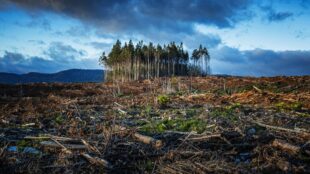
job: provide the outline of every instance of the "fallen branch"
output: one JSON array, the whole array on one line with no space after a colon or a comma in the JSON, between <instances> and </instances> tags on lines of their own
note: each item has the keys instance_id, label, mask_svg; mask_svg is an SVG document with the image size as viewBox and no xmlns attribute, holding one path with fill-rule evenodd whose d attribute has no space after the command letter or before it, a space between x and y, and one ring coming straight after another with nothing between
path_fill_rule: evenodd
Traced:
<instances>
[{"instance_id":1,"label":"fallen branch","mask_svg":"<svg viewBox=\"0 0 310 174\"><path fill-rule=\"evenodd\" d=\"M124 114L127 114L127 112L119 108L117 109L120 113Z\"/></svg>"},{"instance_id":2,"label":"fallen branch","mask_svg":"<svg viewBox=\"0 0 310 174\"><path fill-rule=\"evenodd\" d=\"M55 142L51 141L43 141L39 143L41 144L41 145L46 147L55 148L63 148L62 146L64 145L60 145ZM65 144L65 146L67 149L78 150L84 150L88 148L84 145L72 144Z\"/></svg>"},{"instance_id":3,"label":"fallen branch","mask_svg":"<svg viewBox=\"0 0 310 174\"><path fill-rule=\"evenodd\" d=\"M82 156L86 159L92 164L98 165L106 168L111 168L111 166L107 160L102 159L98 157L93 157L86 153L81 153Z\"/></svg>"},{"instance_id":4,"label":"fallen branch","mask_svg":"<svg viewBox=\"0 0 310 174\"><path fill-rule=\"evenodd\" d=\"M272 129L280 131L283 131L295 133L302 134L306 137L310 137L310 133L302 131L301 130L303 129L291 129L280 127L268 125L258 122L253 120L252 122L251 120L251 122L256 124L262 127L269 128L267 129Z\"/></svg>"},{"instance_id":5,"label":"fallen branch","mask_svg":"<svg viewBox=\"0 0 310 174\"><path fill-rule=\"evenodd\" d=\"M35 123L27 123L20 126L24 127L28 127L35 126Z\"/></svg>"},{"instance_id":6,"label":"fallen branch","mask_svg":"<svg viewBox=\"0 0 310 174\"><path fill-rule=\"evenodd\" d=\"M264 93L262 90L257 87L253 85L253 89L258 92L262 94Z\"/></svg>"},{"instance_id":7,"label":"fallen branch","mask_svg":"<svg viewBox=\"0 0 310 174\"><path fill-rule=\"evenodd\" d=\"M87 149L97 154L100 154L100 152L96 147L91 145L83 139L81 139L82 143L87 147Z\"/></svg>"},{"instance_id":8,"label":"fallen branch","mask_svg":"<svg viewBox=\"0 0 310 174\"><path fill-rule=\"evenodd\" d=\"M207 135L199 137L188 138L188 140L193 141L203 141L208 140L212 138L221 138L221 134L213 134L211 135Z\"/></svg>"},{"instance_id":9,"label":"fallen branch","mask_svg":"<svg viewBox=\"0 0 310 174\"><path fill-rule=\"evenodd\" d=\"M116 102L114 102L114 104L122 108L124 108L124 106Z\"/></svg>"},{"instance_id":10,"label":"fallen branch","mask_svg":"<svg viewBox=\"0 0 310 174\"><path fill-rule=\"evenodd\" d=\"M75 142L79 143L83 140L66 137L54 136L55 135L45 134L47 135L37 136L25 136L24 139L35 140L47 140L54 139L58 141L69 142L67 141L71 142Z\"/></svg>"},{"instance_id":11,"label":"fallen branch","mask_svg":"<svg viewBox=\"0 0 310 174\"><path fill-rule=\"evenodd\" d=\"M117 108L118 111L123 114L127 114L127 112L121 109L122 108L123 108L125 107L120 104L116 102L114 102L114 104L120 107L120 108Z\"/></svg>"},{"instance_id":12,"label":"fallen branch","mask_svg":"<svg viewBox=\"0 0 310 174\"><path fill-rule=\"evenodd\" d=\"M200 135L198 133L193 131L189 132L174 131L172 130L167 130L163 133L177 134L184 135L190 135L188 134L193 135Z\"/></svg>"},{"instance_id":13,"label":"fallen branch","mask_svg":"<svg viewBox=\"0 0 310 174\"><path fill-rule=\"evenodd\" d=\"M63 151L66 153L70 154L73 152L59 142L55 139L51 138L51 140L52 140L61 147L62 147Z\"/></svg>"},{"instance_id":14,"label":"fallen branch","mask_svg":"<svg viewBox=\"0 0 310 174\"><path fill-rule=\"evenodd\" d=\"M47 140L51 138L47 136L38 136L40 137L32 136L25 136L24 139L35 140L42 140L47 139Z\"/></svg>"},{"instance_id":15,"label":"fallen branch","mask_svg":"<svg viewBox=\"0 0 310 174\"><path fill-rule=\"evenodd\" d=\"M276 148L278 148L289 153L294 155L298 153L300 151L300 147L293 145L290 144L280 140L275 139L272 143L272 146Z\"/></svg>"}]
</instances>

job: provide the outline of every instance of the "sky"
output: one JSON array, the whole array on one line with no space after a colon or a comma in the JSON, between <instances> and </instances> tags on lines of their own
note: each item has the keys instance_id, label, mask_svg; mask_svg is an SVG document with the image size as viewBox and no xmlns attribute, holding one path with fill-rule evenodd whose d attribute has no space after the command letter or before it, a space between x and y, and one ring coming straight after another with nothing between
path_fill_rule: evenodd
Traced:
<instances>
[{"instance_id":1,"label":"sky","mask_svg":"<svg viewBox=\"0 0 310 174\"><path fill-rule=\"evenodd\" d=\"M98 59L102 52L108 53L118 38L123 43L131 39L135 43L140 41L164 44L174 41L178 43L182 42L189 53L201 44L207 47L211 56L211 69L213 74L223 74L247 76L309 75L310 75L310 0L175 0L57 0L0 0L0 72L20 73L37 72L50 73L72 68L91 69L99 69L103 68L98 64Z\"/></svg>"}]
</instances>

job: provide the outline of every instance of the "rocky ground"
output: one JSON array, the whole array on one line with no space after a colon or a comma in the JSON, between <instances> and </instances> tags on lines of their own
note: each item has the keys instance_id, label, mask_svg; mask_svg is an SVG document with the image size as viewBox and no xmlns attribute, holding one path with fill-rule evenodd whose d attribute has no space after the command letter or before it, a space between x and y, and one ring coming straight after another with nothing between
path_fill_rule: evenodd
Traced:
<instances>
[{"instance_id":1,"label":"rocky ground","mask_svg":"<svg viewBox=\"0 0 310 174\"><path fill-rule=\"evenodd\" d=\"M0 172L11 173L151 173L272 173L310 173L310 76L294 77L278 77L266 78L212 76L187 78L183 77L165 78L124 83L110 83L52 84L0 85Z\"/></svg>"}]
</instances>

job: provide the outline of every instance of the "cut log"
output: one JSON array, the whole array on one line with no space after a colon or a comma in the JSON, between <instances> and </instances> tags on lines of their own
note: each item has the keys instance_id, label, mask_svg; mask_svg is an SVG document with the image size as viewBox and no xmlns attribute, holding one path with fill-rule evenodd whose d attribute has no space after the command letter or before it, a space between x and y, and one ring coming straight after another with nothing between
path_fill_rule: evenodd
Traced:
<instances>
[{"instance_id":1,"label":"cut log","mask_svg":"<svg viewBox=\"0 0 310 174\"><path fill-rule=\"evenodd\" d=\"M158 140L148 136L143 135L138 133L134 133L133 136L134 138L143 143L147 144L151 144L153 147L158 148L162 147L163 144L161 140Z\"/></svg>"},{"instance_id":2,"label":"cut log","mask_svg":"<svg viewBox=\"0 0 310 174\"><path fill-rule=\"evenodd\" d=\"M139 133L138 134L137 132L132 134L132 137L138 141L143 143L145 144L149 144L156 148L158 148L162 147L163 143L161 140L158 140L153 138L149 136L143 135ZM123 132L127 132L130 133L129 129L128 129L125 127L117 125L115 125L114 128L115 131Z\"/></svg>"},{"instance_id":3,"label":"cut log","mask_svg":"<svg viewBox=\"0 0 310 174\"><path fill-rule=\"evenodd\" d=\"M294 155L298 153L300 151L300 147L284 142L285 141L275 139L272 143L272 146L276 148L278 148L284 151Z\"/></svg>"}]
</instances>

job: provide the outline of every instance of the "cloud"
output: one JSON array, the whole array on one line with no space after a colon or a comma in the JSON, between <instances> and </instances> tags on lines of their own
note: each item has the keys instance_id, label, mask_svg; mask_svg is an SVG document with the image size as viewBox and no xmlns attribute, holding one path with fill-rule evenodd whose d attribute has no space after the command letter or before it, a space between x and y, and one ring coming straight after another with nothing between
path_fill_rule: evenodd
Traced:
<instances>
[{"instance_id":1,"label":"cloud","mask_svg":"<svg viewBox=\"0 0 310 174\"><path fill-rule=\"evenodd\" d=\"M66 45L61 42L52 42L49 47L48 50L44 51L44 54L48 56L50 58L54 60L60 61L67 62L73 61L82 56L86 56L88 54L83 50L78 50L69 45Z\"/></svg>"},{"instance_id":2,"label":"cloud","mask_svg":"<svg viewBox=\"0 0 310 174\"><path fill-rule=\"evenodd\" d=\"M94 42L96 41L88 43L89 46L90 44L93 48L101 50L104 48L110 48L111 47L111 43L101 42Z\"/></svg>"},{"instance_id":3,"label":"cloud","mask_svg":"<svg viewBox=\"0 0 310 174\"><path fill-rule=\"evenodd\" d=\"M62 1L40 0L9 0L10 2L31 12L53 12L75 18L87 23L93 24L104 30L112 32L119 31L133 31L158 30L165 28L168 31L183 31L187 30L189 33L192 28L190 24L193 22L206 23L223 28L232 27L241 20L245 20L252 15L246 10L252 0L223 0L219 1L215 0L198 0L194 1L180 0L176 1L156 0L130 0L126 1L122 0L106 0L102 1L94 0L70 0Z\"/></svg>"},{"instance_id":4,"label":"cloud","mask_svg":"<svg viewBox=\"0 0 310 174\"><path fill-rule=\"evenodd\" d=\"M213 54L215 58L216 59L220 61L227 62L231 64L236 64L244 61L244 56L242 52L240 52L237 48L227 47L229 46L224 46L218 49L215 49Z\"/></svg>"},{"instance_id":5,"label":"cloud","mask_svg":"<svg viewBox=\"0 0 310 174\"><path fill-rule=\"evenodd\" d=\"M47 57L30 56L26 56L20 53L5 51L3 56L0 59L0 66L1 72L21 73L36 72L40 72L47 73L56 72L62 70L75 68L90 69L96 69L100 68L98 64L98 59L79 59L79 57L88 55L85 51L76 49L68 45L66 45L60 42L55 42L50 44L50 46L43 54Z\"/></svg>"},{"instance_id":6,"label":"cloud","mask_svg":"<svg viewBox=\"0 0 310 174\"><path fill-rule=\"evenodd\" d=\"M274 22L281 21L282 21L288 18L293 16L293 13L287 12L270 12L268 15L268 20L271 22L276 21Z\"/></svg>"},{"instance_id":7,"label":"cloud","mask_svg":"<svg viewBox=\"0 0 310 174\"><path fill-rule=\"evenodd\" d=\"M51 31L52 29L50 22L50 21L44 18L38 16L32 15L31 18L31 20L27 22L23 22L17 21L14 23L18 26L23 27L33 28L37 27L41 28L46 31Z\"/></svg>"},{"instance_id":8,"label":"cloud","mask_svg":"<svg viewBox=\"0 0 310 174\"><path fill-rule=\"evenodd\" d=\"M272 5L268 5L270 6L262 6L260 7L262 11L263 10L266 14L266 19L270 22L279 22L285 20L294 16L294 13L287 11L276 11Z\"/></svg>"},{"instance_id":9,"label":"cloud","mask_svg":"<svg viewBox=\"0 0 310 174\"><path fill-rule=\"evenodd\" d=\"M5 51L5 53L2 58L1 56L0 59L0 67L1 71L5 72L16 73L38 72L51 72L64 68L64 66L63 65L51 60L47 60L40 57L26 57L20 53L16 53Z\"/></svg>"},{"instance_id":10,"label":"cloud","mask_svg":"<svg viewBox=\"0 0 310 174\"><path fill-rule=\"evenodd\" d=\"M73 26L68 29L65 33L66 34L70 35L68 36L77 37L86 37L90 36L91 32L91 31L90 27L84 25L81 25L77 26Z\"/></svg>"},{"instance_id":11,"label":"cloud","mask_svg":"<svg viewBox=\"0 0 310 174\"><path fill-rule=\"evenodd\" d=\"M212 67L215 73L224 74L242 75L263 76L290 75L310 75L310 51L278 51L259 49L241 51L235 48L227 47L227 46L216 49L212 49L211 52Z\"/></svg>"},{"instance_id":12,"label":"cloud","mask_svg":"<svg viewBox=\"0 0 310 174\"><path fill-rule=\"evenodd\" d=\"M45 45L46 43L44 41L40 40L28 40L28 42L33 43L39 45Z\"/></svg>"}]
</instances>

